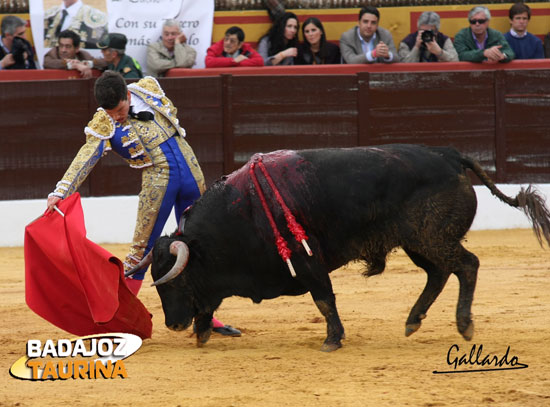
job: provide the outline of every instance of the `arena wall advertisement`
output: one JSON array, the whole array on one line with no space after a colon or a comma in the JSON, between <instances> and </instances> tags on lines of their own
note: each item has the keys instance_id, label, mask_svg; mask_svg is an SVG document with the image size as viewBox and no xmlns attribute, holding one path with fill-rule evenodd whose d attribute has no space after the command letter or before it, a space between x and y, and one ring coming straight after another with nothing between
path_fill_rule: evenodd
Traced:
<instances>
[{"instance_id":1,"label":"arena wall advertisement","mask_svg":"<svg viewBox=\"0 0 550 407\"><path fill-rule=\"evenodd\" d=\"M124 33L128 39L126 53L137 60L145 72L147 72L146 57L147 44L160 40L163 21L167 19L175 19L180 22L182 32L186 34L188 43L197 51L196 68L203 68L206 51L211 42L214 8L214 1L180 0L97 0L85 1L63 0L69 4L82 5L69 24L64 21L62 13L62 2L55 0L30 0L30 18L34 43L41 66L45 53L56 43L52 40L56 35L57 27L61 24L64 30L68 27L81 35L81 39L86 42L86 50L100 58L101 53L95 44L108 32Z\"/></svg>"}]
</instances>

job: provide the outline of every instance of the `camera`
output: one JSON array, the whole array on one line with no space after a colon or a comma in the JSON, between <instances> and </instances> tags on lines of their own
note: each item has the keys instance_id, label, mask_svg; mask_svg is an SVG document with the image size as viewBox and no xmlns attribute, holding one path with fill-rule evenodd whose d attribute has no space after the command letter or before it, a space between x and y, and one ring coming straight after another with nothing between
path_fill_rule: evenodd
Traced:
<instances>
[{"instance_id":1,"label":"camera","mask_svg":"<svg viewBox=\"0 0 550 407\"><path fill-rule=\"evenodd\" d=\"M432 30L426 30L422 32L421 37L422 42L426 43L434 40L435 34Z\"/></svg>"},{"instance_id":2,"label":"camera","mask_svg":"<svg viewBox=\"0 0 550 407\"><path fill-rule=\"evenodd\" d=\"M32 55L32 48L30 43L26 40L22 38L18 37L14 37L12 45L12 52L16 65L20 66L25 64L25 53L27 53L27 57Z\"/></svg>"}]
</instances>

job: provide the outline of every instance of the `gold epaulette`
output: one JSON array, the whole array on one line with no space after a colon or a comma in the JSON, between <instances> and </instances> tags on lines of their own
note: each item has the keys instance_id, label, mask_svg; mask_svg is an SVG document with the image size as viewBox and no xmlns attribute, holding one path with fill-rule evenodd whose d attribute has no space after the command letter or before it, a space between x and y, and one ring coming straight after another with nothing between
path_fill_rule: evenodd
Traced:
<instances>
[{"instance_id":1,"label":"gold epaulette","mask_svg":"<svg viewBox=\"0 0 550 407\"><path fill-rule=\"evenodd\" d=\"M83 13L82 17L85 25L90 28L95 29L106 26L108 22L107 15L101 11L97 9L85 4L81 9Z\"/></svg>"},{"instance_id":2,"label":"gold epaulette","mask_svg":"<svg viewBox=\"0 0 550 407\"><path fill-rule=\"evenodd\" d=\"M141 92L145 94L156 98L161 99L165 96L165 94L156 79L150 76L148 76L135 83L128 85L128 88Z\"/></svg>"},{"instance_id":3,"label":"gold epaulette","mask_svg":"<svg viewBox=\"0 0 550 407\"><path fill-rule=\"evenodd\" d=\"M107 113L104 109L98 108L92 119L88 124L84 131L86 135L93 136L103 140L112 138L114 134L115 130L115 124L113 120Z\"/></svg>"}]
</instances>

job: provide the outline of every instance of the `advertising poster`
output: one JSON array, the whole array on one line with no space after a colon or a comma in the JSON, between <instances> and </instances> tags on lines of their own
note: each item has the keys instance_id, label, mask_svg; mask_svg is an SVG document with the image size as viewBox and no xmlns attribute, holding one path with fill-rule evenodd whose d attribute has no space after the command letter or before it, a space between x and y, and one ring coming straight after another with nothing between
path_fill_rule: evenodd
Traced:
<instances>
[{"instance_id":1,"label":"advertising poster","mask_svg":"<svg viewBox=\"0 0 550 407\"><path fill-rule=\"evenodd\" d=\"M147 74L146 51L148 43L160 41L163 22L168 19L175 19L179 21L183 32L187 37L187 43L197 51L197 58L194 68L203 68L206 51L211 42L214 7L214 1L182 0L30 0L31 27L36 50L41 66L46 52L57 44L57 37L61 31L69 29L78 33L81 37L81 46L96 57L102 57L96 43L107 33L123 33L127 38L126 54L136 59L142 67L143 71Z\"/></svg>"}]
</instances>

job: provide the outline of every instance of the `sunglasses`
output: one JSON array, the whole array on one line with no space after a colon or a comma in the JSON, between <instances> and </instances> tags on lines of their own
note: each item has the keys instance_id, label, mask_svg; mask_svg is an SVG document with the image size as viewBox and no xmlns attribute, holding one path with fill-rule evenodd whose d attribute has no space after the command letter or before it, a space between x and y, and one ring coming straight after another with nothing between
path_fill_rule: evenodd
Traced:
<instances>
[{"instance_id":1,"label":"sunglasses","mask_svg":"<svg viewBox=\"0 0 550 407\"><path fill-rule=\"evenodd\" d=\"M485 19L471 19L473 20L469 20L470 24L474 25L480 23L478 24L483 24L487 22L489 20Z\"/></svg>"}]
</instances>

